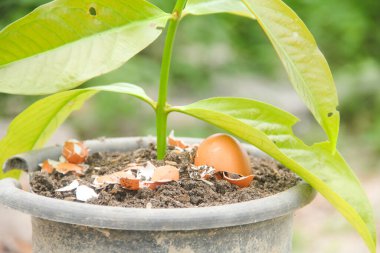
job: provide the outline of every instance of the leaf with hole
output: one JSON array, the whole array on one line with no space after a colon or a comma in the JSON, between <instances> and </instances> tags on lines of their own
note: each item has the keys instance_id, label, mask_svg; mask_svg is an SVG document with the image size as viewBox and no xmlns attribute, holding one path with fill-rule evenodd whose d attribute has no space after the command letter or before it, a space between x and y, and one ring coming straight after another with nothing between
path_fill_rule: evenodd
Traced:
<instances>
[{"instance_id":1,"label":"leaf with hole","mask_svg":"<svg viewBox=\"0 0 380 253\"><path fill-rule=\"evenodd\" d=\"M11 24L0 32L0 92L15 94L47 94L73 88L94 77L116 69L150 44L161 34L162 30L170 16L153 5L143 0L57 0L38 8L26 16Z\"/></svg>"},{"instance_id":2,"label":"leaf with hole","mask_svg":"<svg viewBox=\"0 0 380 253\"><path fill-rule=\"evenodd\" d=\"M89 87L89 88L66 91L49 96L38 101L33 104L20 114L11 122L6 135L0 142L0 165L2 166L6 159L13 155L42 147L49 138L54 132L74 110L79 109L83 104L87 100L100 91L104 91L129 94L146 102L155 109L155 102L148 97L142 88L131 84L123 83L111 84L113 85Z\"/></svg>"},{"instance_id":3,"label":"leaf with hole","mask_svg":"<svg viewBox=\"0 0 380 253\"><path fill-rule=\"evenodd\" d=\"M277 160L296 173L318 191L353 225L373 252L376 244L376 233L372 210L366 195L354 173L338 152L332 154L330 150L330 143L326 142L308 146L295 136L292 131L292 127L299 119L284 111L265 103L247 99L237 98L210 98L185 106L171 108L170 110L184 113L205 121L230 132L236 136L252 144Z\"/></svg>"}]
</instances>

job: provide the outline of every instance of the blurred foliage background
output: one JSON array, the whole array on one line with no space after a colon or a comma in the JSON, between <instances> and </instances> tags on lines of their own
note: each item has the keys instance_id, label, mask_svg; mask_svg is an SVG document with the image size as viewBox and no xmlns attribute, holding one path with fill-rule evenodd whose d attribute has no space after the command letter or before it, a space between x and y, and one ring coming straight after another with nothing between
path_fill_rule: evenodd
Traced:
<instances>
[{"instance_id":1,"label":"blurred foliage background","mask_svg":"<svg viewBox=\"0 0 380 253\"><path fill-rule=\"evenodd\" d=\"M181 25L176 42L170 86L169 104L184 104L212 96L243 96L263 100L279 106L299 116L303 120L297 127L296 131L308 141L316 141L325 138L291 88L283 69L272 47L257 23L247 19L222 14L211 16L185 18ZM366 153L375 158L380 154L380 94L378 86L380 78L380 1L366 0L359 1L351 0L314 0L294 1L286 0L287 4L295 10L313 33L334 74L340 98L340 109L342 120L342 126L340 146L358 146L360 151L365 147ZM147 106L132 98L121 95L103 93L99 95L68 120L68 126L72 127L78 138L95 138L99 136L119 136L155 134L155 122L154 115ZM157 41L118 70L85 83L83 86L107 84L118 81L125 81L143 86L151 97L156 97L164 35ZM0 29L29 12L39 5L48 2L47 0L0 0ZM39 97L11 96L0 93L0 120L6 125L11 119ZM182 116L171 117L169 128L175 128L177 135L203 136L215 131L213 127ZM175 0L150 0L169 13L172 8ZM376 167L376 159L370 159L366 167Z\"/></svg>"}]
</instances>

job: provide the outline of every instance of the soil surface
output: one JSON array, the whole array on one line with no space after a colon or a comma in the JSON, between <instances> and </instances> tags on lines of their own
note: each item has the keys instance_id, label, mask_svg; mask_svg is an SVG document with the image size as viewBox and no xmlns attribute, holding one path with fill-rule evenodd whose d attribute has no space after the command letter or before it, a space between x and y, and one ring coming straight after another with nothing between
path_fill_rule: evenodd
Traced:
<instances>
[{"instance_id":1,"label":"soil surface","mask_svg":"<svg viewBox=\"0 0 380 253\"><path fill-rule=\"evenodd\" d=\"M157 166L172 165L180 169L180 180L170 182L160 186L155 190L145 188L135 191L124 189L119 184L109 185L102 189L95 189L99 195L97 199L90 199L88 203L113 206L145 208L180 208L213 206L246 201L265 197L285 190L295 185L300 180L297 176L282 165L271 159L250 156L254 179L249 187L241 188L224 180L218 180L212 177L206 182L189 178L188 170L193 162L195 151L181 151L169 146L167 154L163 161L156 160L155 146L151 145L147 148L142 148L131 152L121 153L95 153L89 156L86 162L89 167L84 176L79 177L71 173L64 175L55 171L51 175L44 172L35 172L31 177L31 185L33 192L44 196L71 201L76 201L75 190L63 192L57 192L56 190L69 184L75 179L79 180L81 185L91 186L95 176L108 174L125 169L128 164L133 163L144 166L149 161Z\"/></svg>"}]
</instances>

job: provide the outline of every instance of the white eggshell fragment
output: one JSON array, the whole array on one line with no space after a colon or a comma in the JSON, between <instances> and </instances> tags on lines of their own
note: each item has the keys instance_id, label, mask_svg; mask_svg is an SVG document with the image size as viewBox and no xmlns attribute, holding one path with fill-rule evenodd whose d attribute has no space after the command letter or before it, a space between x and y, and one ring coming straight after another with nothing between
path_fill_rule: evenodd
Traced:
<instances>
[{"instance_id":1,"label":"white eggshell fragment","mask_svg":"<svg viewBox=\"0 0 380 253\"><path fill-rule=\"evenodd\" d=\"M76 199L80 201L84 201L85 202L93 198L97 198L98 196L98 194L91 188L87 186L83 185L77 187L76 192Z\"/></svg>"},{"instance_id":2,"label":"white eggshell fragment","mask_svg":"<svg viewBox=\"0 0 380 253\"><path fill-rule=\"evenodd\" d=\"M72 181L69 185L68 185L64 187L60 188L54 191L58 192L62 192L69 191L76 189L79 185L79 181L77 180Z\"/></svg>"},{"instance_id":3,"label":"white eggshell fragment","mask_svg":"<svg viewBox=\"0 0 380 253\"><path fill-rule=\"evenodd\" d=\"M150 181L153 176L154 172L156 168L152 163L148 161L145 167L141 167L137 172L137 174L136 178L138 179L142 179L144 181Z\"/></svg>"}]
</instances>

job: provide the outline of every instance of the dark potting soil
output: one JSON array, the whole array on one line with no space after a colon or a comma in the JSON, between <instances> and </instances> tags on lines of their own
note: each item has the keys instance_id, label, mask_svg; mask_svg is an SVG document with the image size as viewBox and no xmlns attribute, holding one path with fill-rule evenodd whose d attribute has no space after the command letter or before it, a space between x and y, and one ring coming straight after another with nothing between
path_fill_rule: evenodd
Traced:
<instances>
[{"instance_id":1,"label":"dark potting soil","mask_svg":"<svg viewBox=\"0 0 380 253\"><path fill-rule=\"evenodd\" d=\"M285 190L295 185L300 179L286 168L272 159L250 156L254 179L249 187L241 188L224 180L218 180L213 177L207 180L211 183L192 179L188 175L188 169L193 162L195 150L189 152L185 151L181 152L170 146L164 161L157 161L155 146L151 145L147 148L142 148L131 152L121 153L95 153L89 156L86 162L89 166L84 176L79 177L71 173L64 175L55 171L51 175L44 172L35 172L31 177L31 185L33 192L44 196L71 201L76 201L75 190L63 192L54 191L60 188L66 186L76 179L80 180L81 185L91 186L94 176L108 174L125 169L128 164L133 163L144 166L148 161L157 166L172 165L180 169L180 180L171 182L160 186L155 190L145 188L135 191L124 189L119 184L109 185L102 189L95 190L99 195L97 199L90 199L88 203L101 205L142 208L180 208L213 206L246 201L265 197Z\"/></svg>"}]
</instances>

